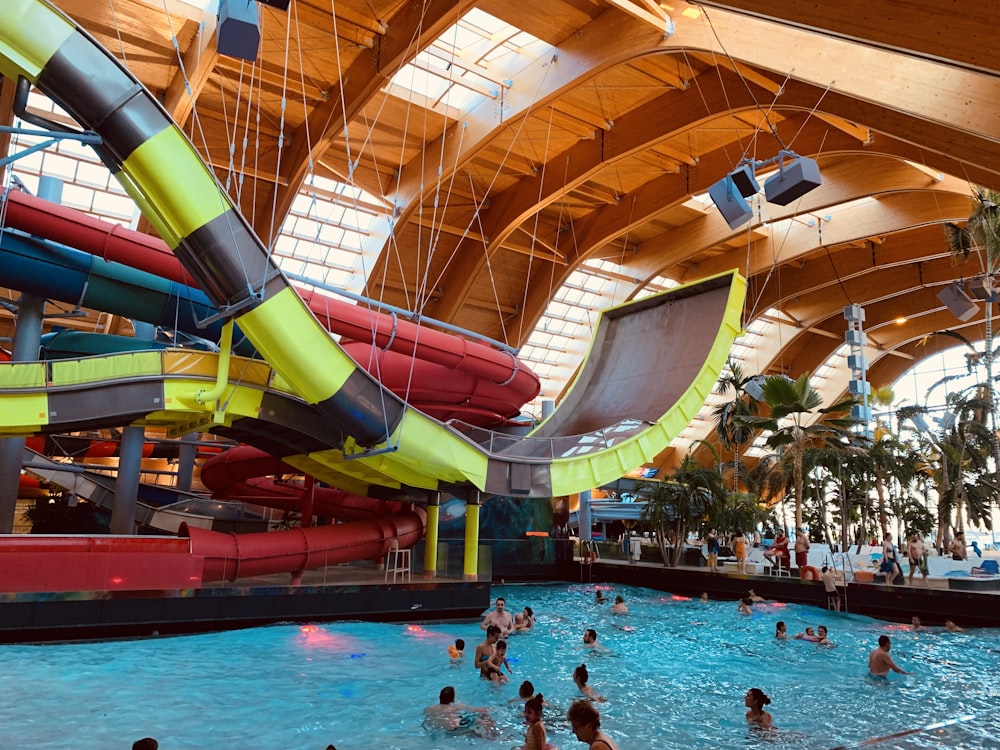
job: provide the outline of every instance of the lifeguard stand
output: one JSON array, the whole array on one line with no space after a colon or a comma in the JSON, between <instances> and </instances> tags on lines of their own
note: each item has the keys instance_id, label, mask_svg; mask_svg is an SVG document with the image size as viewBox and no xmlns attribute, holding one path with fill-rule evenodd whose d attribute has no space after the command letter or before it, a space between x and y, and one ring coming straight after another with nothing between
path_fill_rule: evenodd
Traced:
<instances>
[{"instance_id":1,"label":"lifeguard stand","mask_svg":"<svg viewBox=\"0 0 1000 750\"><path fill-rule=\"evenodd\" d=\"M393 583L395 583L398 576L407 582L411 581L411 564L410 549L400 549L398 539L392 539L391 544L386 556L385 569L385 579L388 583L391 574Z\"/></svg>"}]
</instances>

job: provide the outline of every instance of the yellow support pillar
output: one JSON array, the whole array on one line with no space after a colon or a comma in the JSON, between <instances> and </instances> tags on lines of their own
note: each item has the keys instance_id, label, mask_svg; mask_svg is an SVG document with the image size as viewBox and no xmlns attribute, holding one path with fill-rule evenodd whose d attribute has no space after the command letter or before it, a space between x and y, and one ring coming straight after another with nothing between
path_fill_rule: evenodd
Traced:
<instances>
[{"instance_id":1,"label":"yellow support pillar","mask_svg":"<svg viewBox=\"0 0 1000 750\"><path fill-rule=\"evenodd\" d=\"M437 558L437 551L439 530L440 492L432 492L428 502L426 520L424 567L424 578L436 578Z\"/></svg>"},{"instance_id":2,"label":"yellow support pillar","mask_svg":"<svg viewBox=\"0 0 1000 750\"><path fill-rule=\"evenodd\" d=\"M478 548L479 532L480 498L479 492L475 491L470 497L466 504L465 527L464 579L471 581L478 580Z\"/></svg>"}]
</instances>

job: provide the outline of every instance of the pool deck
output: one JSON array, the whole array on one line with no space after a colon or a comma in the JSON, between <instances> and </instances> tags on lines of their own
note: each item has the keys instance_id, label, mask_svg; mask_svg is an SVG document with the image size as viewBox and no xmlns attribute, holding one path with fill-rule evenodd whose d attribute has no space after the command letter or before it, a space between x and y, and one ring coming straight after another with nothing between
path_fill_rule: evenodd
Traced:
<instances>
[{"instance_id":1,"label":"pool deck","mask_svg":"<svg viewBox=\"0 0 1000 750\"><path fill-rule=\"evenodd\" d=\"M1000 627L1000 580L993 578L928 578L925 585L918 574L913 585L889 586L883 584L852 581L840 589L844 611L896 622L909 622L915 614L925 625L943 625L948 618L963 627ZM562 566L559 577L568 581L591 583L615 583L645 587L696 598L706 591L712 599L735 600L746 595L751 588L759 595L772 600L826 607L826 595L822 584L818 581L782 576L740 574L735 572L713 572L703 567L665 567L658 563L603 560L586 565L578 558Z\"/></svg>"}]
</instances>

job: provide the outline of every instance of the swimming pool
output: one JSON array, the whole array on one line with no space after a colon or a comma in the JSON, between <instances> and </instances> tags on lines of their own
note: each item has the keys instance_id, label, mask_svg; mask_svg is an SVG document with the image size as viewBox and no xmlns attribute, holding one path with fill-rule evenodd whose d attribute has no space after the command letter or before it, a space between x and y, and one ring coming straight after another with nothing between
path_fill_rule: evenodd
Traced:
<instances>
[{"instance_id":1,"label":"swimming pool","mask_svg":"<svg viewBox=\"0 0 1000 750\"><path fill-rule=\"evenodd\" d=\"M938 628L916 633L860 616L838 615L804 605L756 604L753 615L737 615L735 602L698 602L643 588L601 586L624 597L631 613L612 616L607 605L594 605L593 585L496 585L492 593L506 597L511 612L531 605L538 619L535 630L510 637L509 654L514 672L508 685L497 687L480 680L470 661L481 636L477 623L392 624L353 622L306 626L286 625L203 635L99 643L0 646L0 748L124 749L140 736L157 736L163 749L225 747L265 750L356 749L509 748L523 741L522 704L514 700L521 680L529 679L562 711L578 696L570 674L581 661L588 665L591 685L610 700L599 705L603 726L625 750L657 748L828 748L846 746L947 720L960 720L940 730L912 734L875 746L887 748L1000 747L999 688L1000 629L945 633ZM435 703L443 686L455 685L458 702L492 708L499 735L494 742L468 735L453 737L423 729L422 708ZM768 692L778 732L764 735L747 729L742 698L750 686ZM914 676L891 675L888 681L866 678L867 655L883 632L893 637L892 657ZM782 619L792 634L809 625L828 624L834 647L773 639L775 621ZM549 741L563 749L582 748L558 713L545 711ZM467 642L465 664L451 664L446 649L459 636ZM583 630L593 626L607 651L593 652L582 649Z\"/></svg>"}]
</instances>

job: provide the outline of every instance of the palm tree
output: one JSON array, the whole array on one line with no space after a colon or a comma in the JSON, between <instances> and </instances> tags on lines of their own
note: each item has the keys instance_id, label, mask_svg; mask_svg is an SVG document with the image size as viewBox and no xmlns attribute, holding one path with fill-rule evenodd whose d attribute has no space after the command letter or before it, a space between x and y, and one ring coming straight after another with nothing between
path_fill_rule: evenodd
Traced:
<instances>
[{"instance_id":1,"label":"palm tree","mask_svg":"<svg viewBox=\"0 0 1000 750\"><path fill-rule=\"evenodd\" d=\"M978 187L972 198L972 211L964 228L948 221L944 226L947 242L952 254L963 259L975 257L985 278L987 289L991 289L1000 274L1000 191ZM998 481L1000 481L1000 441L996 434L996 401L993 389L993 365L992 294L985 302L985 326L986 330L985 361L987 392L986 396L988 418L987 423L992 434L991 449Z\"/></svg>"},{"instance_id":2,"label":"palm tree","mask_svg":"<svg viewBox=\"0 0 1000 750\"><path fill-rule=\"evenodd\" d=\"M679 466L662 481L640 486L637 490L648 499L640 519L652 525L665 565L679 566L688 531L703 518L710 506L724 502L728 494L722 475L715 468L707 468L699 464L689 451L682 460ZM672 558L667 551L667 540L672 530L675 538Z\"/></svg>"},{"instance_id":3,"label":"palm tree","mask_svg":"<svg viewBox=\"0 0 1000 750\"><path fill-rule=\"evenodd\" d=\"M808 371L793 381L782 375L767 376L762 383L763 399L770 409L768 417L742 417L749 425L770 431L766 444L777 450L782 467L791 474L793 497L795 504L795 526L802 527L803 469L805 452L810 448L822 445L843 445L858 421L850 416L850 409L858 402L852 397L845 398L825 408L821 408L822 399L818 391L810 385Z\"/></svg>"},{"instance_id":4,"label":"palm tree","mask_svg":"<svg viewBox=\"0 0 1000 750\"><path fill-rule=\"evenodd\" d=\"M745 391L748 384L757 380L759 376L746 376L740 361L730 358L724 371L717 384L717 392L721 395L725 395L732 391L733 398L716 406L712 414L715 425L715 434L723 448L733 452L733 491L738 490L740 478L740 447L752 441L755 430L743 419L748 416L756 416L759 411L759 402Z\"/></svg>"}]
</instances>

